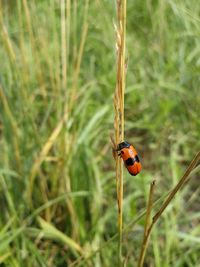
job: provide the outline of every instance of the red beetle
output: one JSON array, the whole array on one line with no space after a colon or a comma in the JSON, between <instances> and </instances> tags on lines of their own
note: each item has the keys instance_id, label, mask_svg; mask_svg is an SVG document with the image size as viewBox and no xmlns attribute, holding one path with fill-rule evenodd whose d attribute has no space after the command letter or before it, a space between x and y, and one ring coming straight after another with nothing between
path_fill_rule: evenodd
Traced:
<instances>
[{"instance_id":1,"label":"red beetle","mask_svg":"<svg viewBox=\"0 0 200 267\"><path fill-rule=\"evenodd\" d=\"M119 144L118 145L116 150L121 152L118 155L123 159L125 166L129 172L132 176L135 176L141 171L142 167L142 166L139 159L138 154L134 147L126 141L123 142Z\"/></svg>"}]
</instances>

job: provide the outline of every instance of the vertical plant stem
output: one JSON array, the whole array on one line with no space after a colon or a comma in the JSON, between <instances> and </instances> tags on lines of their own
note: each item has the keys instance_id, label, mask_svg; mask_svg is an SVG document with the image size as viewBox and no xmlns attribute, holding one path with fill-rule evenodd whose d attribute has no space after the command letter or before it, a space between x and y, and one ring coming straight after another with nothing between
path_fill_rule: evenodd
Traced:
<instances>
[{"instance_id":1,"label":"vertical plant stem","mask_svg":"<svg viewBox=\"0 0 200 267\"><path fill-rule=\"evenodd\" d=\"M36 42L36 38L34 34L33 25L30 11L29 6L29 1L25 0L22 1L26 19L27 30L29 35L31 47L33 55L33 57L35 61L35 66L37 66L37 68L35 70L38 81L39 87L40 85L41 94L45 99L46 95L46 87L43 76L43 72L40 59L40 55L39 55L37 46Z\"/></svg>"},{"instance_id":2,"label":"vertical plant stem","mask_svg":"<svg viewBox=\"0 0 200 267\"><path fill-rule=\"evenodd\" d=\"M13 137L14 152L17 165L18 165L19 170L21 170L21 157L20 153L19 138L19 129L17 125L17 122L12 112L10 107L6 96L4 92L5 90L0 86L0 103L2 102L3 107L8 120L10 122L11 128L14 134Z\"/></svg>"},{"instance_id":3,"label":"vertical plant stem","mask_svg":"<svg viewBox=\"0 0 200 267\"><path fill-rule=\"evenodd\" d=\"M126 30L126 0L117 0L117 15L118 23L116 28L117 40L117 83L115 93L114 103L115 109L115 120L114 124L115 128L115 139L117 145L120 142L124 141L124 102L125 80L126 71L125 68L125 58L126 50L125 52ZM123 163L120 158L116 157L116 185L117 191L118 213L118 232L119 236L118 245L118 262L119 262L118 266L122 266L122 239L123 217Z\"/></svg>"},{"instance_id":4,"label":"vertical plant stem","mask_svg":"<svg viewBox=\"0 0 200 267\"><path fill-rule=\"evenodd\" d=\"M67 76L67 52L66 47L67 49L66 40L66 5L65 0L61 0L61 57L62 75L62 90L64 91L66 87L66 83L67 79L66 74Z\"/></svg>"},{"instance_id":5,"label":"vertical plant stem","mask_svg":"<svg viewBox=\"0 0 200 267\"><path fill-rule=\"evenodd\" d=\"M84 49L87 35L88 31L88 17L89 1L91 0L85 0L84 14L83 21L82 29L82 33L78 50L76 50L76 56L74 70L73 81L71 90L70 94L69 109L70 110L71 110L73 105L74 105L74 101L76 101L76 94L78 83L79 76L80 72L81 65Z\"/></svg>"},{"instance_id":6,"label":"vertical plant stem","mask_svg":"<svg viewBox=\"0 0 200 267\"><path fill-rule=\"evenodd\" d=\"M149 236L148 234L149 228L151 217L151 213L153 205L153 197L155 186L155 180L151 183L150 187L149 196L147 206L146 217L145 221L145 225L144 232L143 241L140 254L138 265L138 267L142 267L143 265L145 254L147 248Z\"/></svg>"}]
</instances>

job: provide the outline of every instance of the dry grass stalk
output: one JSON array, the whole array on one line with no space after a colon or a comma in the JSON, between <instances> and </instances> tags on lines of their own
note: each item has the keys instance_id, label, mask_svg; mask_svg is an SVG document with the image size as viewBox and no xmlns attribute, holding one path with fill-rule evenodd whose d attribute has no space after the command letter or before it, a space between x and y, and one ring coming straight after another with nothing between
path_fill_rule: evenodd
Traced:
<instances>
[{"instance_id":1,"label":"dry grass stalk","mask_svg":"<svg viewBox=\"0 0 200 267\"><path fill-rule=\"evenodd\" d=\"M60 133L63 128L64 124L66 121L68 117L68 113L64 113L63 117L62 118L52 132L47 141L42 148L37 158L31 168L30 173L29 182L30 180L29 185L27 193L27 197L29 201L29 205L32 206L32 196L34 184L35 179L38 172L43 161L44 161L50 150L54 144Z\"/></svg>"},{"instance_id":2,"label":"dry grass stalk","mask_svg":"<svg viewBox=\"0 0 200 267\"><path fill-rule=\"evenodd\" d=\"M16 162L20 171L21 171L22 164L21 162L21 158L19 144L19 130L16 119L15 118L13 114L9 105L8 99L7 98L4 92L6 90L2 88L0 84L0 103L2 102L3 107L8 120L9 120L13 133L15 133L13 136L14 151Z\"/></svg>"},{"instance_id":3,"label":"dry grass stalk","mask_svg":"<svg viewBox=\"0 0 200 267\"><path fill-rule=\"evenodd\" d=\"M148 233L151 217L151 213L153 205L153 196L155 188L155 180L151 183L150 187L149 196L147 204L147 208L146 215L144 231L143 241L140 254L139 263L142 262L143 265L146 249L147 249L148 241L147 243ZM139 264L138 266L140 266Z\"/></svg>"},{"instance_id":4,"label":"dry grass stalk","mask_svg":"<svg viewBox=\"0 0 200 267\"><path fill-rule=\"evenodd\" d=\"M126 52L125 51L126 29L126 0L117 0L117 15L118 23L116 27L116 31L117 41L116 45L117 47L117 81L114 99L115 115L114 127L115 129L115 143L117 144L124 141L124 101L125 81L126 63L125 56ZM117 190L118 212L118 222L119 244L118 252L119 260L119 267L122 263L122 240L123 210L123 163L121 159L115 155L116 163L116 186Z\"/></svg>"},{"instance_id":5,"label":"dry grass stalk","mask_svg":"<svg viewBox=\"0 0 200 267\"><path fill-rule=\"evenodd\" d=\"M27 0L23 0L22 2L23 4L23 8L25 13L27 29L30 41L32 51L35 62L36 67L37 65L36 72L37 78L41 93L41 94L45 99L46 95L46 87L45 82L43 76L43 72L40 60L40 55L39 55L37 46L36 42L36 38L34 34L32 19L30 10L29 6L30 4Z\"/></svg>"},{"instance_id":6,"label":"dry grass stalk","mask_svg":"<svg viewBox=\"0 0 200 267\"><path fill-rule=\"evenodd\" d=\"M142 267L144 263L144 260L151 232L152 232L153 227L158 220L161 216L164 211L173 199L178 191L189 181L190 177L189 177L192 171L198 163L200 159L200 150L195 157L193 159L182 177L177 184L172 190L169 194L165 201L163 203L158 211L154 216L150 224L145 230L143 242L143 244L141 248L140 256L138 264L138 267ZM147 211L147 215L149 218L148 212L148 208Z\"/></svg>"}]
</instances>

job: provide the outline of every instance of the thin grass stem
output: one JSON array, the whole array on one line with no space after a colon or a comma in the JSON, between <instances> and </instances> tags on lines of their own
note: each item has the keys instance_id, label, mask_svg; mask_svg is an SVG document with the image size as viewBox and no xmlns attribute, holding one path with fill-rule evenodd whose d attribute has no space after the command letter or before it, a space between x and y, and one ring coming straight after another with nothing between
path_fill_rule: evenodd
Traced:
<instances>
[{"instance_id":1,"label":"thin grass stem","mask_svg":"<svg viewBox=\"0 0 200 267\"><path fill-rule=\"evenodd\" d=\"M126 0L117 0L117 16L118 22L116 27L117 45L117 81L114 100L115 112L115 120L114 124L115 130L115 139L117 145L120 142L124 141L124 103L125 81L126 72L125 67L125 58L126 52L125 48L126 34ZM118 214L118 232L119 236L118 243L118 266L122 266L122 240L123 218L123 162L119 157L115 157L116 159L116 186L117 192Z\"/></svg>"},{"instance_id":2,"label":"thin grass stem","mask_svg":"<svg viewBox=\"0 0 200 267\"><path fill-rule=\"evenodd\" d=\"M151 183L150 187L149 196L147 204L146 218L145 221L144 233L142 246L139 259L138 267L141 267L144 261L144 258L148 243L148 236L149 238L148 231L149 227L151 218L151 213L153 205L153 196L155 188L155 180Z\"/></svg>"},{"instance_id":3,"label":"thin grass stem","mask_svg":"<svg viewBox=\"0 0 200 267\"><path fill-rule=\"evenodd\" d=\"M172 190L163 203L158 211L154 216L150 225L146 231L146 233L144 237L143 244L141 248L140 256L138 264L138 267L142 267L143 266L147 248L150 235L155 224L161 216L162 214L168 206L175 196L178 191L182 188L184 184L189 181L190 177L189 177L192 171L200 160L200 151L199 151L196 156L195 156L186 170L184 174L177 184Z\"/></svg>"}]
</instances>

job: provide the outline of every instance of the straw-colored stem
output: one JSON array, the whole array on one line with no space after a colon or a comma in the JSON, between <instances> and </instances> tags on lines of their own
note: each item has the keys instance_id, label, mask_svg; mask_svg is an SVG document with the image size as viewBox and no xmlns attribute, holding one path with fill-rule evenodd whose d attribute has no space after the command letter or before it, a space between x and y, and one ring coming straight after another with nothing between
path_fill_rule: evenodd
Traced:
<instances>
[{"instance_id":1,"label":"straw-colored stem","mask_svg":"<svg viewBox=\"0 0 200 267\"><path fill-rule=\"evenodd\" d=\"M65 8L66 10L66 5L65 0L61 0L61 54L62 76L62 90L64 91L66 87L67 75L67 52L66 35L66 13Z\"/></svg>"},{"instance_id":2,"label":"straw-colored stem","mask_svg":"<svg viewBox=\"0 0 200 267\"><path fill-rule=\"evenodd\" d=\"M125 67L125 57L126 53L125 49L126 31L126 0L117 0L117 13L118 23L116 28L117 40L117 83L116 87L114 103L115 107L115 140L117 145L120 142L124 141L124 102L125 80L125 76L126 72ZM119 262L118 266L122 266L122 239L123 217L123 164L122 159L116 158L116 184L117 192L118 214L118 232L119 236L118 245L118 262Z\"/></svg>"},{"instance_id":3,"label":"straw-colored stem","mask_svg":"<svg viewBox=\"0 0 200 267\"><path fill-rule=\"evenodd\" d=\"M172 190L166 199L163 203L158 211L154 216L150 225L146 231L146 234L144 238L142 248L141 246L141 251L139 260L138 267L142 267L144 263L144 260L151 232L152 232L153 227L158 220L161 216L164 211L173 199L178 191L182 188L185 183L188 182L189 178L189 176L199 161L200 159L200 150L195 157L193 159L182 177L177 184Z\"/></svg>"},{"instance_id":4,"label":"straw-colored stem","mask_svg":"<svg viewBox=\"0 0 200 267\"><path fill-rule=\"evenodd\" d=\"M76 56L76 60L75 64L74 69L73 81L71 90L70 94L69 105L69 111L71 111L71 110L74 105L74 103L76 100L77 95L76 94L77 90L78 80L80 72L81 65L84 49L85 44L88 30L88 17L89 1L91 0L85 0L84 16L83 20L82 33L78 50L75 47L76 52L74 52ZM76 2L77 1L73 2L76 3ZM74 42L76 40L75 38Z\"/></svg>"},{"instance_id":5,"label":"straw-colored stem","mask_svg":"<svg viewBox=\"0 0 200 267\"><path fill-rule=\"evenodd\" d=\"M15 157L17 165L18 165L20 171L21 169L21 159L19 143L19 129L17 125L17 122L12 112L10 107L6 96L4 92L5 90L0 86L0 103L2 102L5 113L11 125L11 127L13 131L13 133L16 133L13 135L14 153Z\"/></svg>"},{"instance_id":6,"label":"straw-colored stem","mask_svg":"<svg viewBox=\"0 0 200 267\"><path fill-rule=\"evenodd\" d=\"M38 81L39 87L40 85L41 95L45 98L46 96L46 86L44 81L42 68L40 60L40 56L38 53L38 49L36 43L36 39L34 35L32 20L30 11L29 6L29 2L26 0L24 0L22 1L26 19L27 30L29 35L31 47L33 55L35 62L35 66L37 66L36 71L36 73Z\"/></svg>"},{"instance_id":7,"label":"straw-colored stem","mask_svg":"<svg viewBox=\"0 0 200 267\"><path fill-rule=\"evenodd\" d=\"M155 186L155 180L151 183L150 187L149 196L147 206L146 216L144 232L143 241L140 254L139 260L138 267L141 267L143 265L145 254L147 248L149 237L149 228L151 217L151 213L153 205L153 197Z\"/></svg>"}]
</instances>

